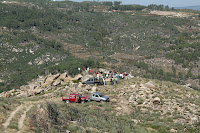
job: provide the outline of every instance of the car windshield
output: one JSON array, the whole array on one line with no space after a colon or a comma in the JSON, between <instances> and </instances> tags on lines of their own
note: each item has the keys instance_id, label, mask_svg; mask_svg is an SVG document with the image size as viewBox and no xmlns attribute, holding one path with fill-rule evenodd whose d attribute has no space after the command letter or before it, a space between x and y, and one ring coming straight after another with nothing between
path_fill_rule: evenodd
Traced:
<instances>
[{"instance_id":1,"label":"car windshield","mask_svg":"<svg viewBox=\"0 0 200 133\"><path fill-rule=\"evenodd\" d=\"M105 95L99 94L100 97L103 97Z\"/></svg>"}]
</instances>

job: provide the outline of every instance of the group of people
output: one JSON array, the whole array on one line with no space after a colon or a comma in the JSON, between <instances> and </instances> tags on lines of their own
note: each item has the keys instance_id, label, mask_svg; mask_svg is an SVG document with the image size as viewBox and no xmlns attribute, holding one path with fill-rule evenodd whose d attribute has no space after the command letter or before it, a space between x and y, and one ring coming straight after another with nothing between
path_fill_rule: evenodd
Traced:
<instances>
[{"instance_id":1,"label":"group of people","mask_svg":"<svg viewBox=\"0 0 200 133\"><path fill-rule=\"evenodd\" d=\"M114 72L110 71L106 73L104 72L96 72L96 78L99 79L103 79L104 85L106 85L106 79L110 79L110 84L113 85L115 81L115 84L118 84L118 80L120 79L124 79L128 80L128 76L130 76L125 72L126 73L121 73L119 74L118 72Z\"/></svg>"},{"instance_id":2,"label":"group of people","mask_svg":"<svg viewBox=\"0 0 200 133\"><path fill-rule=\"evenodd\" d=\"M103 80L104 86L106 85L106 81L109 81L105 79L110 79L110 83L111 85L118 84L118 80L121 79L123 79L128 80L129 78L129 73L128 75L125 71L124 73L112 72L114 71L104 72L99 71L95 73L95 77L99 80ZM88 66L85 70L87 74L88 73L92 74L91 70ZM78 70L79 74L81 73L81 69L79 67Z\"/></svg>"}]
</instances>

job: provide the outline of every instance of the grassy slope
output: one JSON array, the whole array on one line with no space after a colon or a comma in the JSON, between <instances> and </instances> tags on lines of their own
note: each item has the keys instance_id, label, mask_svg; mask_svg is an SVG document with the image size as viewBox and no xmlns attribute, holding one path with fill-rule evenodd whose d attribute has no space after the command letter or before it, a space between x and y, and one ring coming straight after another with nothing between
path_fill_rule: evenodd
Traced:
<instances>
[{"instance_id":1,"label":"grassy slope","mask_svg":"<svg viewBox=\"0 0 200 133\"><path fill-rule=\"evenodd\" d=\"M143 58L138 61L143 61L144 58L164 57L166 56L171 59L177 60L174 56L179 55L179 53L192 52L184 49L188 49L188 43L198 42L199 29L197 31L199 19L196 15L194 20L192 17L184 18L142 15L142 13L149 13L147 12L121 13L87 12L85 8L89 5L95 4L100 5L100 3L86 3L64 2L57 2L35 1L31 4L26 1L26 3L10 4L1 4L1 10L3 19L0 20L1 32L1 56L3 60L1 60L1 75L4 75L0 78L5 81L1 83L4 87L1 89L11 89L14 85L17 87L25 83L46 70L52 72L52 67L58 71L60 66L63 69L68 69L68 67L64 65L59 65L59 67L54 67L55 63L69 62L77 59L69 55L63 48L77 45L79 49L73 50L72 54L78 56L80 52L81 55L95 59L99 58L111 63L114 64L119 62L109 57L116 52L136 55L137 57L142 56ZM193 55L191 60L184 58L185 54L181 54L182 61L176 61L175 68L178 64L191 69L192 74L197 73L192 70L197 69L199 57L198 53ZM184 77L181 82L185 82L185 80L193 78L198 80L198 75L193 76L181 71ZM165 48L171 45L177 45L177 47L186 43L186 48L182 48L177 52L174 47ZM129 60L122 63L127 65L130 70L136 60ZM33 63L35 59L42 59L44 63L41 65L37 65ZM10 50L14 48L20 50L20 48L24 52L15 52ZM180 80L175 75L174 80L170 80L176 82ZM25 52L27 50L35 50L35 53ZM127 70L127 66L125 69L121 63L120 65L122 70ZM157 78L152 72L150 78ZM184 27L192 27L184 31ZM27 73L31 73L31 76L26 77ZM33 65L27 65L31 61ZM134 50L139 46L139 50ZM50 55L49 60L46 55ZM156 67L160 68L160 64ZM147 75L143 73L139 75ZM73 65L75 70L76 65ZM34 75L33 73L37 71Z\"/></svg>"},{"instance_id":2,"label":"grassy slope","mask_svg":"<svg viewBox=\"0 0 200 133\"><path fill-rule=\"evenodd\" d=\"M29 98L13 98L14 101L21 102L22 105L28 106L32 104L32 108L28 111L24 126L22 131L27 132L33 131L36 132L46 131L63 132L67 129L73 132L114 132L169 132L172 128L180 132L198 132L199 128L199 122L192 122L193 116L199 116L199 107L200 93L191 89L169 82L161 82L157 80L151 80L151 81L156 87L151 89L141 89L140 85L146 83L150 80L139 78L135 78L128 81L120 80L118 85L111 86L111 85L97 87L97 91L101 92L106 95L110 96L112 102L106 103L90 102L85 104L71 103L67 105L61 102L61 95L68 92L61 89L57 90L46 95L37 96ZM2 123L6 120L8 115L14 109L13 107L17 104L7 104L10 100L2 99L0 103L8 108L1 108ZM20 130L17 128L18 119L24 111L19 111L6 130L16 131ZM161 100L161 104L151 104L154 97L159 97ZM134 95L136 103L128 102L130 95ZM82 95L88 95L89 93L82 86ZM130 87L130 85L135 85L135 88ZM70 90L74 86L70 86ZM8 110L9 107L12 110ZM152 94L152 98L150 98Z\"/></svg>"}]
</instances>

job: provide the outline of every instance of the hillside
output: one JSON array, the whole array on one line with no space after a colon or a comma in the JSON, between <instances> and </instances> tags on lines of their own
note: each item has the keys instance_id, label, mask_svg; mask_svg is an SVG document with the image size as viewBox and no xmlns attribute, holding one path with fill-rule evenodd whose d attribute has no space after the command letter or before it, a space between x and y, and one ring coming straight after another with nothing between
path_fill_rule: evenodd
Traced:
<instances>
[{"instance_id":1,"label":"hillside","mask_svg":"<svg viewBox=\"0 0 200 133\"><path fill-rule=\"evenodd\" d=\"M200 5L196 5L198 6L193 6L181 7L174 7L177 9L187 9L196 10L200 10Z\"/></svg>"},{"instance_id":2,"label":"hillside","mask_svg":"<svg viewBox=\"0 0 200 133\"><path fill-rule=\"evenodd\" d=\"M86 2L78 3L69 1L57 2L52 2L44 0L37 1L27 0L18 0L16 1L0 1L0 18L1 16L0 25L0 85L0 91L9 90L20 87L40 75L46 75L50 73L54 73L68 71L72 76L77 74L77 68L94 67L102 66L122 72L126 71L141 77L170 81L181 84L188 84L195 89L199 91L200 76L199 67L200 63L199 58L200 54L199 35L200 26L199 11L186 11L170 9L166 7L151 5L147 7L136 5L120 5L120 3L102 2Z\"/></svg>"},{"instance_id":3,"label":"hillside","mask_svg":"<svg viewBox=\"0 0 200 133\"><path fill-rule=\"evenodd\" d=\"M0 116L1 132L53 132L64 132L67 130L73 132L137 132L141 133L146 132L187 132L185 133L198 132L200 129L199 121L200 99L200 93L190 88L169 82L139 78L134 77L133 79L125 80L119 80L119 84L112 86L108 81L106 86L88 86L77 83L70 82L66 85L61 85L57 86L53 89L48 90L34 96L26 97L11 96L10 98L1 98ZM97 91L109 96L111 101L103 103L93 101L82 104L80 103L72 103L66 104L61 101L62 95L73 93L80 93L85 96L89 96L92 91ZM15 94L15 91L10 92ZM48 87L43 89L50 89ZM40 83L39 81L34 83Z\"/></svg>"},{"instance_id":4,"label":"hillside","mask_svg":"<svg viewBox=\"0 0 200 133\"><path fill-rule=\"evenodd\" d=\"M129 71L136 75L163 80L167 80L182 84L190 84L195 90L199 88L199 38L199 12L178 12L178 10L170 11L150 11L153 9L158 9L161 7L148 6L146 10L141 10L146 7L138 6L131 7L115 5L114 9L120 9L120 11L113 13L109 2L85 2L79 3L67 1L63 2L33 1L25 1L6 2L4 1L0 4L2 13L0 22L1 30L0 34L1 48L1 91L19 87L39 75L57 72L69 71L72 75L77 73L77 68L86 66L97 67L99 62L109 68L113 68L120 71Z\"/></svg>"}]
</instances>

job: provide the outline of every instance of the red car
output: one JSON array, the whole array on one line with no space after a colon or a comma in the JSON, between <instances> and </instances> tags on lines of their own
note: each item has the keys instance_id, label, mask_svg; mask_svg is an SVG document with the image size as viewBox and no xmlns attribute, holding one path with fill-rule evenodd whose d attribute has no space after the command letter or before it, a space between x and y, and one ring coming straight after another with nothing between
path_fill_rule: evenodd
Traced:
<instances>
[{"instance_id":1,"label":"red car","mask_svg":"<svg viewBox=\"0 0 200 133\"><path fill-rule=\"evenodd\" d=\"M70 94L69 98L64 96L62 96L62 101L67 102L65 103L73 102L80 103L84 103L88 101L88 98L86 97L84 97L79 94Z\"/></svg>"}]
</instances>

